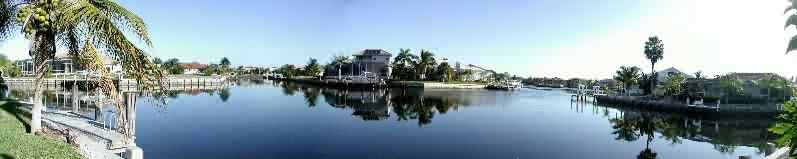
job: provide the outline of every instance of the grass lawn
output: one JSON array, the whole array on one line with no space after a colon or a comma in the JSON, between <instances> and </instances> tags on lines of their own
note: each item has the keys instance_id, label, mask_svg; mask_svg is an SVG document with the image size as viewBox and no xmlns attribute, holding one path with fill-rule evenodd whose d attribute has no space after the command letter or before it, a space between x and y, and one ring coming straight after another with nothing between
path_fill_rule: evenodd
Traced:
<instances>
[{"instance_id":1,"label":"grass lawn","mask_svg":"<svg viewBox=\"0 0 797 159\"><path fill-rule=\"evenodd\" d=\"M63 159L84 158L68 144L64 142L39 136L27 134L27 129L29 121L29 111L18 108L19 103L12 101L0 100L0 159Z\"/></svg>"}]
</instances>

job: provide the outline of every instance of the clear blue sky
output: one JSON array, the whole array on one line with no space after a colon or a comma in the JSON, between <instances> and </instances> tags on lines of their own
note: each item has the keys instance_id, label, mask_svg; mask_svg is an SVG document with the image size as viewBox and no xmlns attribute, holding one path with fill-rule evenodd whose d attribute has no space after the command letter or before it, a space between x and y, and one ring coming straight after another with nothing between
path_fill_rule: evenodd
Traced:
<instances>
[{"instance_id":1,"label":"clear blue sky","mask_svg":"<svg viewBox=\"0 0 797 159\"><path fill-rule=\"evenodd\" d=\"M702 70L710 75L728 72L776 72L791 77L794 72L782 67L793 66L796 57L783 55L788 32L782 29L784 3L770 2L733 2L708 0L696 2L689 0L659 1L531 0L267 0L119 0L122 4L140 15L149 25L155 47L151 54L162 59L176 57L184 61L217 62L222 57L229 57L235 65L275 66L287 63L304 64L310 56L325 62L334 54L351 54L365 48L378 48L385 49L395 54L399 48L429 49L439 56L455 61L477 65L523 76L541 76L609 78L620 65L636 65L649 72L650 66L642 54L642 46L648 35L660 35L665 43L665 57L656 69L674 66L688 72ZM15 58L25 58L26 43L21 40L9 40L0 50ZM754 61L742 67L738 64L742 60ZM733 33L746 38L735 37L727 33L741 31L747 33ZM728 25L729 21L747 23L740 25ZM751 56L752 52L768 56ZM764 58L780 60L763 62Z\"/></svg>"}]
</instances>

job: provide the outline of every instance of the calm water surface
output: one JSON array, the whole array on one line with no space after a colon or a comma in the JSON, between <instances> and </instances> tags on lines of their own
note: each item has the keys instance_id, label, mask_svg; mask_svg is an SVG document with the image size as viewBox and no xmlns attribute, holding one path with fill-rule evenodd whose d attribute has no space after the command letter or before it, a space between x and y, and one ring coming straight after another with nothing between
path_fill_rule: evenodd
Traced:
<instances>
[{"instance_id":1,"label":"calm water surface","mask_svg":"<svg viewBox=\"0 0 797 159\"><path fill-rule=\"evenodd\" d=\"M175 93L166 105L156 105L145 97L137 99L137 144L144 149L146 158L278 158L282 159L333 158L485 158L508 159L547 158L634 158L641 157L672 158L736 158L743 155L758 159L773 151L773 136L765 130L775 122L771 117L760 117L748 115L728 116L705 116L663 113L598 106L588 103L570 103L568 92L557 90L548 91L528 89L516 91L460 90L340 90L289 83L267 82L260 84L244 84L223 90Z\"/></svg>"}]
</instances>

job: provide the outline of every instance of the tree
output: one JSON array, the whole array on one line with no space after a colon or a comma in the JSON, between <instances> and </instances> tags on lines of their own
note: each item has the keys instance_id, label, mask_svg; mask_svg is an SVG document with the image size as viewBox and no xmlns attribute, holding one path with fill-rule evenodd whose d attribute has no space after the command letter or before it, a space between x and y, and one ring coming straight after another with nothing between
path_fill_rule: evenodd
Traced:
<instances>
[{"instance_id":1,"label":"tree","mask_svg":"<svg viewBox=\"0 0 797 159\"><path fill-rule=\"evenodd\" d=\"M670 75L664 83L665 94L670 95L672 96L681 94L682 91L683 93L682 85L685 81L685 77L682 73L677 73L675 74Z\"/></svg>"},{"instance_id":2,"label":"tree","mask_svg":"<svg viewBox=\"0 0 797 159\"><path fill-rule=\"evenodd\" d=\"M647 74L642 73L639 84L640 84L640 88L644 91L643 93L647 95L653 93L654 86L655 88L655 83L657 83L658 82L656 78L658 74L659 73Z\"/></svg>"},{"instance_id":3,"label":"tree","mask_svg":"<svg viewBox=\"0 0 797 159\"><path fill-rule=\"evenodd\" d=\"M22 75L22 71L21 67L16 64L12 64L8 67L7 67L3 70L3 74L4 76L13 77L20 77Z\"/></svg>"},{"instance_id":4,"label":"tree","mask_svg":"<svg viewBox=\"0 0 797 159\"><path fill-rule=\"evenodd\" d=\"M702 72L703 71L698 71L694 73L696 79L704 79L705 77Z\"/></svg>"},{"instance_id":5,"label":"tree","mask_svg":"<svg viewBox=\"0 0 797 159\"><path fill-rule=\"evenodd\" d=\"M226 57L223 57L220 61L220 65L225 67L229 67L231 64L230 60Z\"/></svg>"},{"instance_id":6,"label":"tree","mask_svg":"<svg viewBox=\"0 0 797 159\"><path fill-rule=\"evenodd\" d=\"M663 44L661 40L656 36L651 36L653 37L649 37L647 42L645 42L644 53L646 57L651 63L651 75L655 74L655 64L662 59L663 59ZM650 86L651 86L649 91L651 92L655 89L656 83L655 85L656 80L646 81L650 82ZM656 78L651 78L654 79Z\"/></svg>"},{"instance_id":7,"label":"tree","mask_svg":"<svg viewBox=\"0 0 797 159\"><path fill-rule=\"evenodd\" d=\"M393 79L398 80L412 80L416 78L415 69L415 64L418 58L417 56L411 54L409 49L400 49L399 53L394 59L392 65L392 69L391 75Z\"/></svg>"},{"instance_id":8,"label":"tree","mask_svg":"<svg viewBox=\"0 0 797 159\"><path fill-rule=\"evenodd\" d=\"M789 16L784 27L787 28L794 25L797 26L797 12L793 12L795 13L788 14ZM786 52L787 54L791 51L797 49L797 36L792 36L789 41ZM797 1L793 0L789 0L789 4L786 9L785 8L784 14L786 14L790 11L795 10L797 10Z\"/></svg>"},{"instance_id":9,"label":"tree","mask_svg":"<svg viewBox=\"0 0 797 159\"><path fill-rule=\"evenodd\" d=\"M169 68L177 66L180 64L179 59L173 58L172 58L162 63L161 67L168 69Z\"/></svg>"},{"instance_id":10,"label":"tree","mask_svg":"<svg viewBox=\"0 0 797 159\"><path fill-rule=\"evenodd\" d=\"M142 19L113 0L25 0L23 1L3 1L0 12L0 33L6 33L10 29L19 27L25 37L31 41L29 54L33 57L36 75L30 132L35 133L41 129L41 119L44 71L46 67L46 61L53 59L58 48L66 48L70 56L89 70L99 71L103 76L99 81L103 92L112 97L117 97L109 72L103 68L101 54L107 55L119 61L128 75L134 78L142 89L155 87L161 76L143 49L128 38L130 36L140 40L145 47L153 47L146 25ZM132 127L128 125L124 116L120 116L117 120L119 130L125 135ZM12 22L9 15L16 14L16 19ZM121 107L122 103L116 106Z\"/></svg>"},{"instance_id":11,"label":"tree","mask_svg":"<svg viewBox=\"0 0 797 159\"><path fill-rule=\"evenodd\" d=\"M220 74L220 66L217 64L210 64L210 65L201 71L203 75L208 76L219 74Z\"/></svg>"},{"instance_id":12,"label":"tree","mask_svg":"<svg viewBox=\"0 0 797 159\"><path fill-rule=\"evenodd\" d=\"M473 70L469 69L465 69L464 71L458 73L456 77L457 80L462 81L466 81L470 80L473 74L474 74Z\"/></svg>"},{"instance_id":13,"label":"tree","mask_svg":"<svg viewBox=\"0 0 797 159\"><path fill-rule=\"evenodd\" d=\"M179 65L176 65L172 67L167 68L167 71L171 74L183 74L185 70L184 70L183 66L178 64Z\"/></svg>"},{"instance_id":14,"label":"tree","mask_svg":"<svg viewBox=\"0 0 797 159\"><path fill-rule=\"evenodd\" d=\"M15 66L7 57L6 55L0 54L0 80L5 80L1 78L4 77L8 76L8 74L9 70Z\"/></svg>"},{"instance_id":15,"label":"tree","mask_svg":"<svg viewBox=\"0 0 797 159\"><path fill-rule=\"evenodd\" d=\"M421 50L420 57L421 58L417 61L416 68L417 72L415 73L419 73L419 79L422 80L426 80L428 72L429 74L436 65L436 61L433 53L426 50Z\"/></svg>"},{"instance_id":16,"label":"tree","mask_svg":"<svg viewBox=\"0 0 797 159\"><path fill-rule=\"evenodd\" d=\"M338 55L340 56L333 56L330 63L325 66L325 70L326 70L328 74L327 76L338 76L339 78L344 75L347 74L342 72L349 69L345 68L345 67L349 67L349 64L351 64L351 61L348 56ZM334 72L336 73L331 73Z\"/></svg>"},{"instance_id":17,"label":"tree","mask_svg":"<svg viewBox=\"0 0 797 159\"><path fill-rule=\"evenodd\" d=\"M296 75L297 75L297 70L295 66L290 64L286 64L275 70L276 73L281 74L285 77L287 78L291 78Z\"/></svg>"},{"instance_id":18,"label":"tree","mask_svg":"<svg viewBox=\"0 0 797 159\"><path fill-rule=\"evenodd\" d=\"M157 58L153 58L153 63L157 65L161 65L163 63L162 59L155 57Z\"/></svg>"},{"instance_id":19,"label":"tree","mask_svg":"<svg viewBox=\"0 0 797 159\"><path fill-rule=\"evenodd\" d=\"M219 74L226 74L230 72L232 72L231 64L230 60L226 57L223 57L220 61Z\"/></svg>"},{"instance_id":20,"label":"tree","mask_svg":"<svg viewBox=\"0 0 797 159\"><path fill-rule=\"evenodd\" d=\"M304 69L306 73L305 75L310 76L320 76L321 74L321 67L318 63L317 59L313 58L310 58L307 65L306 65Z\"/></svg>"},{"instance_id":21,"label":"tree","mask_svg":"<svg viewBox=\"0 0 797 159\"><path fill-rule=\"evenodd\" d=\"M777 142L778 146L785 147L789 147L789 155L791 159L797 157L797 99L786 100L783 107L784 110L785 111L778 116L778 120L774 126L769 129L770 132L772 132L778 136ZM787 47L786 53L788 54L791 51L797 49L797 36L792 36ZM797 12L790 14L786 22L786 28L793 25L797 25ZM790 3L784 12L785 14L792 10L797 10L797 1L793 0L789 0ZM788 89L794 89L789 87Z\"/></svg>"},{"instance_id":22,"label":"tree","mask_svg":"<svg viewBox=\"0 0 797 159\"><path fill-rule=\"evenodd\" d=\"M624 87L623 91L627 93L629 87L633 85L638 83L640 75L641 70L639 67L633 66L621 66L619 70L616 71L616 76L615 74L614 80L620 81L623 85Z\"/></svg>"},{"instance_id":23,"label":"tree","mask_svg":"<svg viewBox=\"0 0 797 159\"><path fill-rule=\"evenodd\" d=\"M453 68L446 62L442 62L436 69L436 77L437 75L439 79L444 82L452 81L452 80L455 75Z\"/></svg>"},{"instance_id":24,"label":"tree","mask_svg":"<svg viewBox=\"0 0 797 159\"><path fill-rule=\"evenodd\" d=\"M722 93L721 93L727 104L727 96L734 95L739 95L743 94L743 85L742 87L743 82L736 77L736 76L732 74L727 74L729 75L719 76L718 78L720 81L720 88Z\"/></svg>"},{"instance_id":25,"label":"tree","mask_svg":"<svg viewBox=\"0 0 797 159\"><path fill-rule=\"evenodd\" d=\"M776 135L777 133L778 138L776 141L777 145L783 147L789 147L789 156L793 158L793 157L797 157L797 99L793 99L786 102L783 107L785 111L777 117L777 122L768 130Z\"/></svg>"}]
</instances>

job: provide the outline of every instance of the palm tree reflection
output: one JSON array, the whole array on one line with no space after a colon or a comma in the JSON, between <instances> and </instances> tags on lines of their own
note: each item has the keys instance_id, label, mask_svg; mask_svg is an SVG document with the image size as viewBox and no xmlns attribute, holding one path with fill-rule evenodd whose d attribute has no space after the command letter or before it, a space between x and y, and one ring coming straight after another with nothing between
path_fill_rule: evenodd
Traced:
<instances>
[{"instance_id":1,"label":"palm tree reflection","mask_svg":"<svg viewBox=\"0 0 797 159\"><path fill-rule=\"evenodd\" d=\"M434 117L438 114L445 114L465 103L458 98L442 96L438 96L424 95L422 89L344 89L324 88L315 86L298 84L284 81L281 85L283 94L288 95L292 95L299 91L303 94L306 103L308 107L316 107L319 96L323 96L326 103L335 108L348 109L353 109L352 116L366 121L385 120L389 118L391 114L396 116L397 121L402 121L417 120L419 126L423 126L431 124Z\"/></svg>"},{"instance_id":2,"label":"palm tree reflection","mask_svg":"<svg viewBox=\"0 0 797 159\"><path fill-rule=\"evenodd\" d=\"M775 121L771 116L725 116L687 115L675 113L662 113L658 112L618 108L620 116L609 119L616 140L630 142L635 141L641 138L646 138L646 143L645 148L638 154L637 158L656 158L657 154L650 146L657 141L665 141L672 145L681 144L685 140L700 142L706 142L712 144L715 150L721 153L726 154L733 155L737 146L757 147L760 154L768 154L773 152L775 148L772 146L773 136L765 130ZM657 133L661 140L656 140Z\"/></svg>"}]
</instances>

